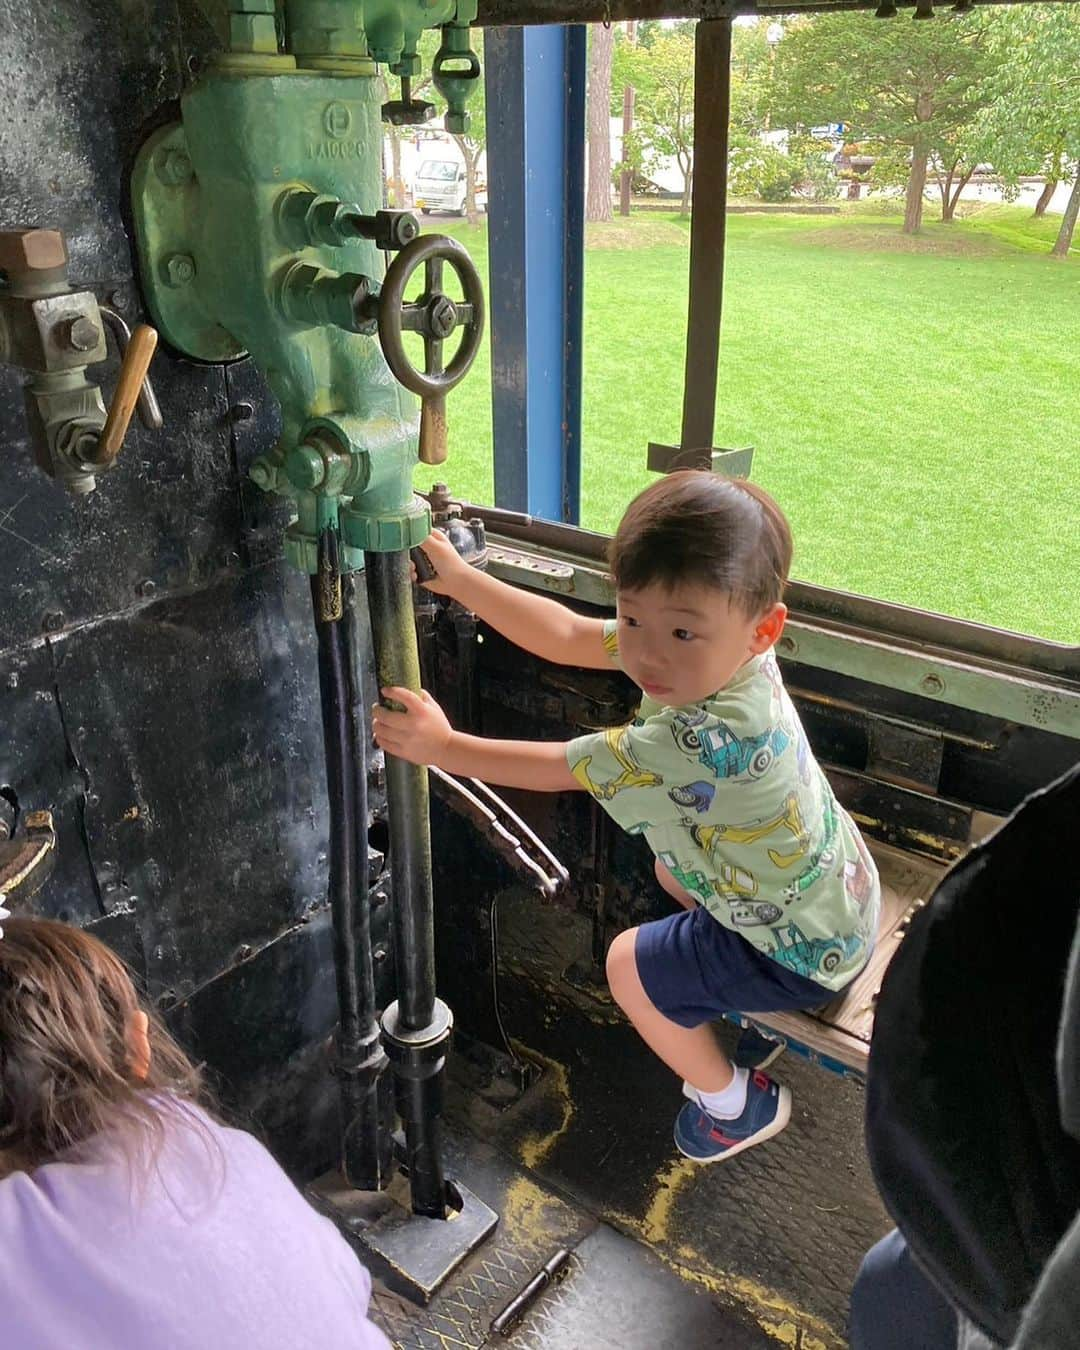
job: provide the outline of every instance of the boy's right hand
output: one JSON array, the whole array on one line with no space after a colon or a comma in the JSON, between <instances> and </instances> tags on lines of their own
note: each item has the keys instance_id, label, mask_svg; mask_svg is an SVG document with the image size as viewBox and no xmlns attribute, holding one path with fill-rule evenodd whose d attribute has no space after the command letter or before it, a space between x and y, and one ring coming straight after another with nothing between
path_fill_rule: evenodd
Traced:
<instances>
[{"instance_id":1,"label":"boy's right hand","mask_svg":"<svg viewBox=\"0 0 1080 1350\"><path fill-rule=\"evenodd\" d=\"M442 530L434 529L419 547L426 556L436 575L429 580L421 582L425 589L437 594L458 598L473 574L473 568L461 558ZM415 564L410 564L413 582L418 580Z\"/></svg>"}]
</instances>

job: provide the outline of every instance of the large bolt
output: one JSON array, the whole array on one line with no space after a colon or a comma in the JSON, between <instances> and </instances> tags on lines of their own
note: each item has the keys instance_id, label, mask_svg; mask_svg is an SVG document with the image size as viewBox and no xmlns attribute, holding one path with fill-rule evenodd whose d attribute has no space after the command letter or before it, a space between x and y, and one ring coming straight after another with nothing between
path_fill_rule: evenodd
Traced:
<instances>
[{"instance_id":1,"label":"large bolt","mask_svg":"<svg viewBox=\"0 0 1080 1350\"><path fill-rule=\"evenodd\" d=\"M189 156L184 150L177 148L169 148L161 157L156 166L158 175L162 182L169 186L182 186L193 178L193 167Z\"/></svg>"},{"instance_id":2,"label":"large bolt","mask_svg":"<svg viewBox=\"0 0 1080 1350\"><path fill-rule=\"evenodd\" d=\"M163 260L161 267L162 274L166 284L173 288L178 288L188 285L194 280L196 273L196 266L194 260L190 255L182 254L172 254Z\"/></svg>"},{"instance_id":3,"label":"large bolt","mask_svg":"<svg viewBox=\"0 0 1080 1350\"><path fill-rule=\"evenodd\" d=\"M248 472L249 476L256 486L265 491L273 490L276 483L276 472L270 461L265 456L259 456L251 464Z\"/></svg>"},{"instance_id":4,"label":"large bolt","mask_svg":"<svg viewBox=\"0 0 1080 1350\"><path fill-rule=\"evenodd\" d=\"M88 352L94 350L100 342L101 334L96 324L87 315L81 315L62 322L58 326L59 331L58 336L61 345L65 345L78 352Z\"/></svg>"},{"instance_id":5,"label":"large bolt","mask_svg":"<svg viewBox=\"0 0 1080 1350\"><path fill-rule=\"evenodd\" d=\"M301 444L288 454L286 465L286 472L290 481L300 490L312 490L320 486L326 478L326 464L322 456L312 447L306 444Z\"/></svg>"},{"instance_id":6,"label":"large bolt","mask_svg":"<svg viewBox=\"0 0 1080 1350\"><path fill-rule=\"evenodd\" d=\"M59 230L33 228L0 231L0 270L6 271L11 276L27 272L59 269L66 267L67 257L63 234Z\"/></svg>"}]
</instances>

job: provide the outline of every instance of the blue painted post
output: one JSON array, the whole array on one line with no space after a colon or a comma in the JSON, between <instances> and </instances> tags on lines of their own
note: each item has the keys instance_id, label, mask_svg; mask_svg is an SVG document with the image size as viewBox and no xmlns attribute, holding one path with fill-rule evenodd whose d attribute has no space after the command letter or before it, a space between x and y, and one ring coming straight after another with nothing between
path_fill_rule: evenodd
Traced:
<instances>
[{"instance_id":1,"label":"blue painted post","mask_svg":"<svg viewBox=\"0 0 1080 1350\"><path fill-rule=\"evenodd\" d=\"M586 50L585 27L492 28L484 34L489 198L489 289L491 322L495 505L573 524L580 520L581 396Z\"/></svg>"}]
</instances>

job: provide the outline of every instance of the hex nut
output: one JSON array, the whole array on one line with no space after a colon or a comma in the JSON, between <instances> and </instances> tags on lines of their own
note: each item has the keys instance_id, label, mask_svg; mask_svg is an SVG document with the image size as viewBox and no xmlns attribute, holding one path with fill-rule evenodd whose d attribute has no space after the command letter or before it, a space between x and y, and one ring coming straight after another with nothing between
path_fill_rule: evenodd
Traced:
<instances>
[{"instance_id":1,"label":"hex nut","mask_svg":"<svg viewBox=\"0 0 1080 1350\"><path fill-rule=\"evenodd\" d=\"M268 459L263 456L258 456L251 464L248 472L249 476L256 486L263 490L270 491L275 489L277 476L274 468Z\"/></svg>"},{"instance_id":2,"label":"hex nut","mask_svg":"<svg viewBox=\"0 0 1080 1350\"><path fill-rule=\"evenodd\" d=\"M166 284L173 288L178 288L188 285L194 280L196 273L196 266L194 260L190 255L182 254L172 254L163 260L162 267L162 274Z\"/></svg>"},{"instance_id":3,"label":"hex nut","mask_svg":"<svg viewBox=\"0 0 1080 1350\"><path fill-rule=\"evenodd\" d=\"M61 340L63 344L78 352L89 352L97 347L101 339L101 331L88 315L79 315L59 324Z\"/></svg>"},{"instance_id":4,"label":"hex nut","mask_svg":"<svg viewBox=\"0 0 1080 1350\"><path fill-rule=\"evenodd\" d=\"M65 267L67 263L66 247L63 235L59 230L31 228L27 229L0 231L0 268L12 275L27 271L52 270Z\"/></svg>"},{"instance_id":5,"label":"hex nut","mask_svg":"<svg viewBox=\"0 0 1080 1350\"><path fill-rule=\"evenodd\" d=\"M157 173L162 182L170 186L180 186L190 181L193 176L193 167L189 156L186 151L175 147L167 149L157 164Z\"/></svg>"}]
</instances>

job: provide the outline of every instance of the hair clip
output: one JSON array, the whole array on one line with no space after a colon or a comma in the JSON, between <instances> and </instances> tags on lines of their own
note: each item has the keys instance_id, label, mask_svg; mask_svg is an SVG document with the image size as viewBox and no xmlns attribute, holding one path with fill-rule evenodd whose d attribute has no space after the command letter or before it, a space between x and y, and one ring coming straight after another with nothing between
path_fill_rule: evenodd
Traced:
<instances>
[{"instance_id":1,"label":"hair clip","mask_svg":"<svg viewBox=\"0 0 1080 1350\"><path fill-rule=\"evenodd\" d=\"M3 906L7 898L6 894L0 890L0 924L6 919L11 917L11 912ZM3 938L3 929L0 925L0 940Z\"/></svg>"}]
</instances>

